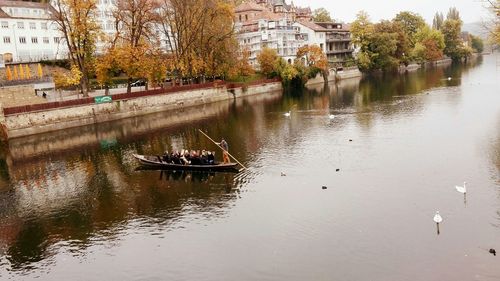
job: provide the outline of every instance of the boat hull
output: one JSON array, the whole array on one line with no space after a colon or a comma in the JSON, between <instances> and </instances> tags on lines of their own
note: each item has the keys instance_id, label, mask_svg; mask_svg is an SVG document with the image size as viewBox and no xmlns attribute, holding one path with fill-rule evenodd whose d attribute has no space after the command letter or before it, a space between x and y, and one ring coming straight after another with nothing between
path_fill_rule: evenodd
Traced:
<instances>
[{"instance_id":1,"label":"boat hull","mask_svg":"<svg viewBox=\"0 0 500 281\"><path fill-rule=\"evenodd\" d=\"M133 154L134 158L136 158L139 162L142 165L152 169L177 170L203 171L238 171L237 167L238 163L229 163L223 164L223 163L211 165L190 165L174 164L162 162L161 163L157 156L148 156L136 154Z\"/></svg>"}]
</instances>

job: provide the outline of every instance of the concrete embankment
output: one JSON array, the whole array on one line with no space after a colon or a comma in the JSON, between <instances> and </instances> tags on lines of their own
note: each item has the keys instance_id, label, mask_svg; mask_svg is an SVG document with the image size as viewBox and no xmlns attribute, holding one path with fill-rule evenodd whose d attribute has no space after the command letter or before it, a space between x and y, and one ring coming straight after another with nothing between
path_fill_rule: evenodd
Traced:
<instances>
[{"instance_id":1,"label":"concrete embankment","mask_svg":"<svg viewBox=\"0 0 500 281\"><path fill-rule=\"evenodd\" d=\"M145 135L168 131L183 126L198 127L205 122L210 122L222 116L228 116L232 110L248 107L249 104L274 104L283 96L283 91L275 91L270 93L247 96L240 98L174 110L160 112L108 122L66 129L11 139L7 144L6 160L10 169L25 168L24 164L36 159L50 155L51 159L56 160L66 157L68 151L84 150L90 147L101 147L116 143L121 144L131 142Z\"/></svg>"},{"instance_id":2,"label":"concrete embankment","mask_svg":"<svg viewBox=\"0 0 500 281\"><path fill-rule=\"evenodd\" d=\"M4 138L8 139L82 126L138 116L158 112L173 110L242 97L273 92L282 90L281 82L274 80L267 80L245 85L239 85L223 83L210 83L194 87L180 87L179 91L168 91L164 93L160 90L146 92L138 92L130 94L120 94L112 96L113 101L104 103L96 103L93 98L71 101L50 103L16 108L4 108L3 113L0 117Z\"/></svg>"},{"instance_id":3,"label":"concrete embankment","mask_svg":"<svg viewBox=\"0 0 500 281\"><path fill-rule=\"evenodd\" d=\"M363 75L362 74L357 67L352 67L354 68L346 68L342 70L340 70L336 72L334 70L330 70L329 72L328 79L327 77L328 82L333 82L346 79L361 77ZM320 74L317 74L315 78L309 79L307 83L306 82L306 86L312 86L312 85L325 83L323 75L319 73Z\"/></svg>"}]
</instances>

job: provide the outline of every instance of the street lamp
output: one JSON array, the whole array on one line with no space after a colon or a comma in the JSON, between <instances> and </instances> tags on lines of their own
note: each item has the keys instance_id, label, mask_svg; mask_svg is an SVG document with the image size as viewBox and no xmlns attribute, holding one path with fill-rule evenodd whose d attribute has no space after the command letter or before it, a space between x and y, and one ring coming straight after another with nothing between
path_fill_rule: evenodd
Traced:
<instances>
[{"instance_id":1,"label":"street lamp","mask_svg":"<svg viewBox=\"0 0 500 281\"><path fill-rule=\"evenodd\" d=\"M16 25L17 24L13 23L13 31L14 39L15 49L17 61L19 61L19 58L17 46L17 42L15 28L16 30Z\"/></svg>"}]
</instances>

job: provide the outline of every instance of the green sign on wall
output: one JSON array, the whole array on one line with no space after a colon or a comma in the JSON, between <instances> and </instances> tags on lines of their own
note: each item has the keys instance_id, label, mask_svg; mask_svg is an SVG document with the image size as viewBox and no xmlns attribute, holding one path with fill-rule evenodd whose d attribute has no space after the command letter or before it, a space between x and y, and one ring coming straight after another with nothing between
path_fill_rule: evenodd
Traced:
<instances>
[{"instance_id":1,"label":"green sign on wall","mask_svg":"<svg viewBox=\"0 0 500 281\"><path fill-rule=\"evenodd\" d=\"M96 104L107 103L112 102L112 97L110 96L97 96L99 97L95 97L95 102Z\"/></svg>"}]
</instances>

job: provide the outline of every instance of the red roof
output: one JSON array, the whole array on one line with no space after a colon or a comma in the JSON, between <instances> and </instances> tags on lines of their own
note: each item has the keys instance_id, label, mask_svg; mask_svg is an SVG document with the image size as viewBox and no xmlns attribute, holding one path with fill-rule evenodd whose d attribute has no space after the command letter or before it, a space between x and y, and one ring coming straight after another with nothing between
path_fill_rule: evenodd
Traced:
<instances>
[{"instance_id":1,"label":"red roof","mask_svg":"<svg viewBox=\"0 0 500 281\"><path fill-rule=\"evenodd\" d=\"M238 13L238 12L253 11L261 11L265 9L261 6L253 2L247 2L239 5L235 8L235 12Z\"/></svg>"},{"instance_id":2,"label":"red roof","mask_svg":"<svg viewBox=\"0 0 500 281\"><path fill-rule=\"evenodd\" d=\"M326 32L327 30L327 29L319 25L314 23L315 22L305 21L298 21L298 23L307 27L315 31L322 32Z\"/></svg>"}]
</instances>

